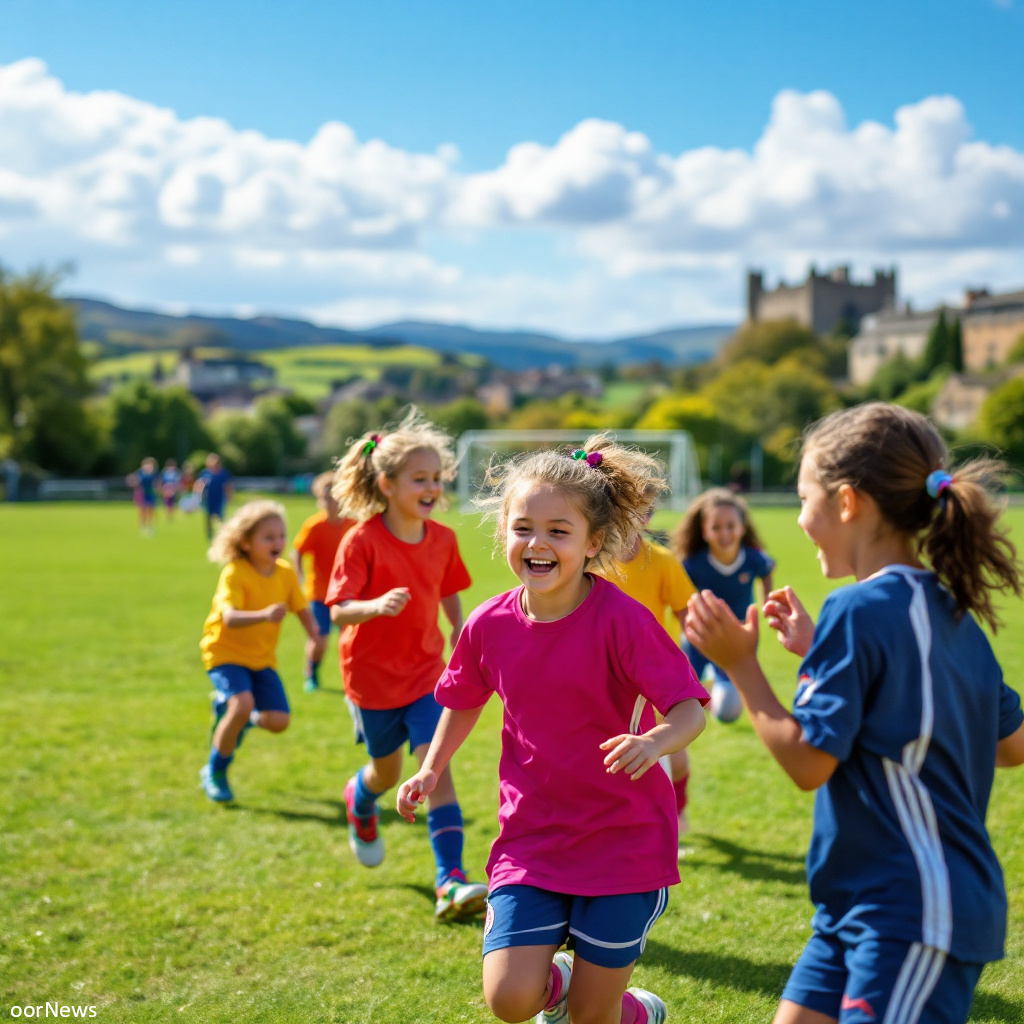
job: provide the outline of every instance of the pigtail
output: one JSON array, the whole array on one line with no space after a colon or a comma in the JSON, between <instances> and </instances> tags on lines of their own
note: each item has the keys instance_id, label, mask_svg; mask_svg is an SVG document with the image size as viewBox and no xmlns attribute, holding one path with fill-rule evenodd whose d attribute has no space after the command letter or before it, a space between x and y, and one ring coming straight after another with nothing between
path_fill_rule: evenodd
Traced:
<instances>
[{"instance_id":1,"label":"pigtail","mask_svg":"<svg viewBox=\"0 0 1024 1024\"><path fill-rule=\"evenodd\" d=\"M993 591L1021 595L1021 577L1015 547L998 523L1002 509L995 496L1006 467L994 459L977 459L958 467L953 475L943 481L944 486L935 500L937 507L931 522L920 540L920 552L952 595L960 612L972 611L996 632L1000 624L993 602Z\"/></svg>"},{"instance_id":2,"label":"pigtail","mask_svg":"<svg viewBox=\"0 0 1024 1024\"><path fill-rule=\"evenodd\" d=\"M386 501L378 485L378 470L375 464L374 454L380 443L380 434L369 434L364 437L351 441L347 452L337 463L331 492L339 506L355 519L366 520L386 508Z\"/></svg>"}]
</instances>

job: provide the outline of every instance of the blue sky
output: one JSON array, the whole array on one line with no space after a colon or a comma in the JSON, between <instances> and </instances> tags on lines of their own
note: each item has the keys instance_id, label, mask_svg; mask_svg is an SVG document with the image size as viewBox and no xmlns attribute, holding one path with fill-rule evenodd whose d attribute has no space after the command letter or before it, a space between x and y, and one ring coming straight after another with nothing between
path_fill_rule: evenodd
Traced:
<instances>
[{"instance_id":1,"label":"blue sky","mask_svg":"<svg viewBox=\"0 0 1024 1024\"><path fill-rule=\"evenodd\" d=\"M754 262L773 276L800 277L808 262L851 262L858 274L891 263L900 268L901 295L920 304L955 299L966 286L1020 287L1024 280L1024 13L1021 0L765 4L752 2L388 2L114 2L110 0L0 0L0 259L12 266L75 260L71 290L162 308L285 312L355 326L411 316L598 336L686 323L730 321L741 316L744 269Z\"/></svg>"}]
</instances>

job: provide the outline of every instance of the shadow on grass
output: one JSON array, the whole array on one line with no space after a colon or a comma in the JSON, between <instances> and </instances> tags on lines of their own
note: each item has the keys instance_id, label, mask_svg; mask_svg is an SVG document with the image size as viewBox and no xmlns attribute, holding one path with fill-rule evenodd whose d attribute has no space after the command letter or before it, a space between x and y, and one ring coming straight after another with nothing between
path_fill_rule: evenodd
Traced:
<instances>
[{"instance_id":1,"label":"shadow on grass","mask_svg":"<svg viewBox=\"0 0 1024 1024\"><path fill-rule=\"evenodd\" d=\"M675 975L681 975L747 992L752 992L775 998L780 996L792 968L792 964L758 964L738 957L704 952L678 950L649 938L640 962L648 966L655 965L663 968Z\"/></svg>"},{"instance_id":2,"label":"shadow on grass","mask_svg":"<svg viewBox=\"0 0 1024 1024\"><path fill-rule=\"evenodd\" d=\"M981 1017L1011 1024L1024 1020L1024 1003L1007 999L995 993L978 991L975 995L971 1016L972 1020Z\"/></svg>"},{"instance_id":3,"label":"shadow on grass","mask_svg":"<svg viewBox=\"0 0 1024 1024\"><path fill-rule=\"evenodd\" d=\"M747 879L759 881L773 881L803 887L807 884L803 857L791 854L775 853L748 847L716 836L690 833L681 839L684 847L691 842L726 857L722 864L701 859L699 865L701 872L708 869L736 874ZM688 860L684 858L680 865L685 868Z\"/></svg>"}]
</instances>

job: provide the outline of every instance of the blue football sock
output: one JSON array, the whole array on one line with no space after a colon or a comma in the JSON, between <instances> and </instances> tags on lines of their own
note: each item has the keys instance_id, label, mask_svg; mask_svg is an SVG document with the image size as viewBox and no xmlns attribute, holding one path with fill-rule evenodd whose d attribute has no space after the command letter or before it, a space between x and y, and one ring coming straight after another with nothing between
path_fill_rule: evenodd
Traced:
<instances>
[{"instance_id":1,"label":"blue football sock","mask_svg":"<svg viewBox=\"0 0 1024 1024\"><path fill-rule=\"evenodd\" d=\"M365 769L360 769L356 776L354 808L357 816L362 817L369 817L376 813L376 802L381 794L373 791L366 785L363 777Z\"/></svg>"},{"instance_id":2,"label":"blue football sock","mask_svg":"<svg viewBox=\"0 0 1024 1024\"><path fill-rule=\"evenodd\" d=\"M222 755L214 746L211 750L209 761L210 773L217 774L224 772L233 760L234 754L226 755Z\"/></svg>"},{"instance_id":3,"label":"blue football sock","mask_svg":"<svg viewBox=\"0 0 1024 1024\"><path fill-rule=\"evenodd\" d=\"M427 822L430 839L437 867L435 885L440 887L454 871L462 872L462 858L464 834L461 810L459 803L451 803L430 811L427 816Z\"/></svg>"}]
</instances>

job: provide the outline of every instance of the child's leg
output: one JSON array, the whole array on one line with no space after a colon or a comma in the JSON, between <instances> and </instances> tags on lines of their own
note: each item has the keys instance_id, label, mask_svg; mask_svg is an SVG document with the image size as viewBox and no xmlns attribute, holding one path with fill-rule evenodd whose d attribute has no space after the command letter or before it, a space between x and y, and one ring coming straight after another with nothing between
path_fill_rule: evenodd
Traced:
<instances>
[{"instance_id":1,"label":"child's leg","mask_svg":"<svg viewBox=\"0 0 1024 1024\"><path fill-rule=\"evenodd\" d=\"M325 652L327 641L331 628L330 614L329 610L322 602L312 601L310 607L318 626L319 634L316 639L307 639L305 647L305 664L304 687L308 693L319 688L318 671Z\"/></svg>"},{"instance_id":2,"label":"child's leg","mask_svg":"<svg viewBox=\"0 0 1024 1024\"><path fill-rule=\"evenodd\" d=\"M483 989L485 1001L493 1014L503 1021L510 1022L526 1021L546 1008L553 997L560 998L562 993L553 993L552 958L558 947L554 945L508 947L485 953L483 960Z\"/></svg>"},{"instance_id":3,"label":"child's leg","mask_svg":"<svg viewBox=\"0 0 1024 1024\"><path fill-rule=\"evenodd\" d=\"M632 994L626 991L634 967L633 963L617 968L601 967L586 960L578 954L574 961L571 984L568 996L568 1007L572 1024L645 1024L647 1017L645 1009Z\"/></svg>"},{"instance_id":4,"label":"child's leg","mask_svg":"<svg viewBox=\"0 0 1024 1024\"><path fill-rule=\"evenodd\" d=\"M222 757L231 758L238 743L238 738L250 717L255 705L252 691L232 694L227 701L227 708L214 732L212 746Z\"/></svg>"},{"instance_id":5,"label":"child's leg","mask_svg":"<svg viewBox=\"0 0 1024 1024\"><path fill-rule=\"evenodd\" d=\"M290 721L290 709L283 683L275 669L269 668L258 670L253 670L251 674L254 700L255 712L250 715L251 724L273 733L281 733L287 729Z\"/></svg>"}]
</instances>

